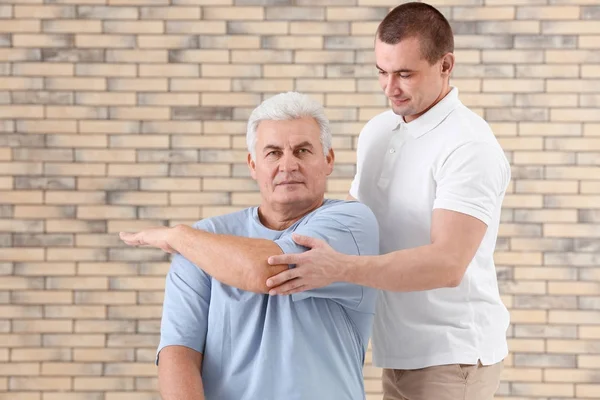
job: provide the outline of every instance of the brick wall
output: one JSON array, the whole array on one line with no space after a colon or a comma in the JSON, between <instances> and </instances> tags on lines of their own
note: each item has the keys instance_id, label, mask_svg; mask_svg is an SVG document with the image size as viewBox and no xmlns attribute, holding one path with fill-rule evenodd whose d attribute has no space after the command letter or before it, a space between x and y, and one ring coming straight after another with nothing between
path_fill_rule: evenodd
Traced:
<instances>
[{"instance_id":1,"label":"brick wall","mask_svg":"<svg viewBox=\"0 0 600 400\"><path fill-rule=\"evenodd\" d=\"M115 233L153 225L187 223L257 203L258 196L245 168L245 121L253 107L272 93L290 90L306 91L325 104L333 126L337 165L328 187L330 197L344 197L353 176L357 135L366 120L385 109L386 101L377 85L372 49L374 29L394 2L379 0L0 0L0 400L158 400L153 359L158 334L163 282L169 263L160 251L123 248ZM504 301L511 310L510 349L499 399L600 399L600 75L600 0L438 0L433 2L452 20L456 35L458 63L452 83L460 88L462 101L490 121L513 166L513 181L506 197L496 257ZM368 400L380 399L379 371L369 365L365 369Z\"/></svg>"}]
</instances>

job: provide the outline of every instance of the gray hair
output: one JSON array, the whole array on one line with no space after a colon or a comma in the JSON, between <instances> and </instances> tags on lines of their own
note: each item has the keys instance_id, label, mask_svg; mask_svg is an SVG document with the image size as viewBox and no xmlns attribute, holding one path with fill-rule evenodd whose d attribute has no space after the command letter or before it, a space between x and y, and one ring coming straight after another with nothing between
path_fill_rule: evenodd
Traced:
<instances>
[{"instance_id":1,"label":"gray hair","mask_svg":"<svg viewBox=\"0 0 600 400\"><path fill-rule=\"evenodd\" d=\"M325 115L323 106L308 96L297 92L288 92L276 95L262 102L251 114L248 121L246 139L248 150L251 155L252 160L255 160L256 135L258 126L261 121L268 120L276 121L297 119L305 117L313 117L320 127L320 139L323 149L323 154L327 155L332 145L332 137L329 125L329 121Z\"/></svg>"}]
</instances>

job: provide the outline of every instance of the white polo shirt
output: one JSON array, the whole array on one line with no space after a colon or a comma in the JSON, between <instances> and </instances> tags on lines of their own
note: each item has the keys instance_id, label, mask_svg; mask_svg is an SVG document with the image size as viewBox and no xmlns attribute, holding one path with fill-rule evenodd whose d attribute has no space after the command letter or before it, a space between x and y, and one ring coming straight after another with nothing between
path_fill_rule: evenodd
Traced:
<instances>
[{"instance_id":1,"label":"white polo shirt","mask_svg":"<svg viewBox=\"0 0 600 400\"><path fill-rule=\"evenodd\" d=\"M357 155L357 173L349 193L371 208L377 217L380 227L380 248L381 254L430 244L432 209L441 208L467 214L484 222L488 227L484 238L458 287L415 292L398 292L382 291L379 296L372 339L375 366L394 369L414 369L455 363L474 364L479 360L485 365L499 362L507 356L506 330L509 324L509 313L500 298L493 255L498 232L501 206L510 177L510 165L488 124L459 101L457 88L452 88L449 94L422 116L408 123L390 110L375 117L365 125L359 137Z\"/></svg>"}]
</instances>

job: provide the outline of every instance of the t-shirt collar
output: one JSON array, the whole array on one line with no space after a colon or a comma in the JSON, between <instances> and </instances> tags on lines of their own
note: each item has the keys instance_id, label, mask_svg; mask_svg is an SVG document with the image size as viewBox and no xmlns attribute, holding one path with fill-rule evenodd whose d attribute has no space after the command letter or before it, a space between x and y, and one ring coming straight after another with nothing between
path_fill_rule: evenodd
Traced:
<instances>
[{"instance_id":1,"label":"t-shirt collar","mask_svg":"<svg viewBox=\"0 0 600 400\"><path fill-rule=\"evenodd\" d=\"M418 118L408 123L405 122L403 116L398 116L398 124L394 130L396 130L403 126L409 134L415 138L417 138L427 133L439 125L457 106L461 104L458 98L458 89L452 86L450 92L434 106Z\"/></svg>"}]
</instances>

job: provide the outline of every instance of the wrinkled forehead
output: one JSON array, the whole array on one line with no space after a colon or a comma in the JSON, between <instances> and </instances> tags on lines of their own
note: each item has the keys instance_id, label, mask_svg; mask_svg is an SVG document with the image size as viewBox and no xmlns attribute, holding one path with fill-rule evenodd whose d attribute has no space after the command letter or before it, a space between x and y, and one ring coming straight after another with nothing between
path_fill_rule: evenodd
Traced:
<instances>
[{"instance_id":1,"label":"wrinkled forehead","mask_svg":"<svg viewBox=\"0 0 600 400\"><path fill-rule=\"evenodd\" d=\"M257 137L257 145L263 146L266 145L277 145L280 147L293 147L303 142L308 142L314 146L320 142L320 127L314 118L310 117L305 117L296 119L276 121L270 120L261 121L258 126L256 131Z\"/></svg>"}]
</instances>

